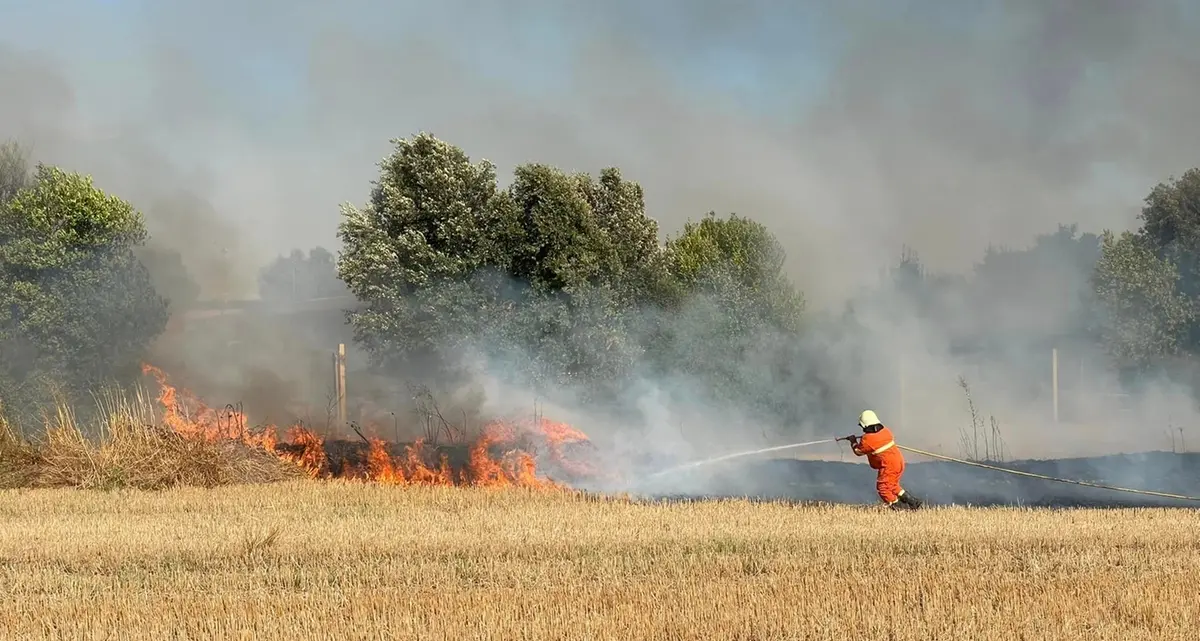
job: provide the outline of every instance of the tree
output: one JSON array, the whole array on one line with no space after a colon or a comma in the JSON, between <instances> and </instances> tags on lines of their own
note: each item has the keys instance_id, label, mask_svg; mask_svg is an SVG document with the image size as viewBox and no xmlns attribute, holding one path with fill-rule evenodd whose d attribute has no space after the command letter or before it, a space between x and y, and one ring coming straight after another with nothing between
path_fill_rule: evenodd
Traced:
<instances>
[{"instance_id":1,"label":"tree","mask_svg":"<svg viewBox=\"0 0 1200 641\"><path fill-rule=\"evenodd\" d=\"M1179 292L1195 305L1200 303L1200 168L1194 168L1185 172L1181 177L1157 184L1148 194L1139 218L1143 221L1136 237L1160 259L1172 265L1178 276L1176 286ZM1200 354L1200 324L1192 323L1181 339L1181 349L1190 354Z\"/></svg>"},{"instance_id":2,"label":"tree","mask_svg":"<svg viewBox=\"0 0 1200 641\"><path fill-rule=\"evenodd\" d=\"M598 180L535 163L518 166L508 190L497 187L493 165L486 161L473 164L461 149L423 133L410 140L395 140L395 150L383 162L369 201L363 208L345 206L339 232L344 248L338 263L338 273L365 308L349 315L357 337L379 364L399 364L417 357L444 355L466 346L483 347L502 355L530 377L618 376L638 354L625 327L626 314L665 280L654 221L645 216L641 186L624 180L616 169L605 169Z\"/></svg>"},{"instance_id":3,"label":"tree","mask_svg":"<svg viewBox=\"0 0 1200 641\"><path fill-rule=\"evenodd\" d=\"M90 178L39 164L31 182L0 209L0 383L0 390L8 407L29 408L44 397L45 389L29 383L40 381L53 383L69 394L84 394L99 382L136 375L140 361L151 341L164 330L168 317L166 301L153 289L149 274L133 252L147 237L142 216L128 203L95 187Z\"/></svg>"},{"instance_id":4,"label":"tree","mask_svg":"<svg viewBox=\"0 0 1200 641\"><path fill-rule=\"evenodd\" d=\"M1095 269L1094 286L1101 313L1097 325L1104 344L1120 365L1137 368L1145 368L1157 359L1175 355L1183 348L1186 332L1196 317L1196 303L1178 291L1179 273L1173 264L1157 256L1147 237L1125 232L1118 236L1106 231L1101 238L1101 255Z\"/></svg>"},{"instance_id":5,"label":"tree","mask_svg":"<svg viewBox=\"0 0 1200 641\"><path fill-rule=\"evenodd\" d=\"M506 273L522 291L520 307L504 317L495 317L507 327L492 324L493 331L510 337L515 326L522 334L509 351L536 353L528 371L538 379L589 381L588 391L595 392L600 381L616 381L629 371L645 351L637 339L637 310L658 301L668 273L657 238L657 223L646 215L641 186L623 179L615 167L602 170L599 181L586 174L571 175L542 164L529 164L518 167L508 192L518 214L511 229L496 245L510 248L511 256Z\"/></svg>"},{"instance_id":6,"label":"tree","mask_svg":"<svg viewBox=\"0 0 1200 641\"><path fill-rule=\"evenodd\" d=\"M356 340L366 348L378 366L392 366L434 355L446 336L476 333L487 316L490 303L500 298L501 281L487 270L506 264L520 235L517 212L510 196L496 188L494 167L488 160L473 164L463 151L426 133L410 139L393 140L396 149L380 163L380 172L365 206L343 205L339 236L344 246L337 263L338 276L363 305L348 315Z\"/></svg>"},{"instance_id":7,"label":"tree","mask_svg":"<svg viewBox=\"0 0 1200 641\"><path fill-rule=\"evenodd\" d=\"M1173 360L1200 355L1200 323L1196 323L1200 302L1200 167L1186 171L1181 177L1155 185L1146 196L1139 218L1142 222L1138 230L1117 235L1106 232L1102 239L1101 255L1092 280L1098 305L1096 325L1110 353L1124 366L1141 370Z\"/></svg>"},{"instance_id":8,"label":"tree","mask_svg":"<svg viewBox=\"0 0 1200 641\"><path fill-rule=\"evenodd\" d=\"M658 371L667 375L685 374L699 380L711 394L746 407L777 414L785 412L793 399L777 395L797 378L794 349L799 339L805 300L783 271L785 255L781 245L764 225L735 214L723 219L710 212L698 222L688 222L679 236L668 240L664 253L672 279L665 312L653 332L651 359Z\"/></svg>"},{"instance_id":9,"label":"tree","mask_svg":"<svg viewBox=\"0 0 1200 641\"><path fill-rule=\"evenodd\" d=\"M710 390L727 391L741 402L764 405L770 378L792 366L785 343L797 335L805 301L783 273L783 249L767 228L746 218L717 219L714 214L689 226L665 248L659 244L657 223L646 214L643 189L611 167L595 177L534 162L516 167L509 187L498 188L493 167L488 161L472 162L462 150L425 133L395 142L364 207L344 206L339 232L343 245L337 272L362 305L349 315L358 340L380 366L402 367L414 362L446 368L466 349L482 352L502 365L496 369L536 386L543 382L572 386L576 400L612 400L639 367L701 379Z\"/></svg>"},{"instance_id":10,"label":"tree","mask_svg":"<svg viewBox=\"0 0 1200 641\"><path fill-rule=\"evenodd\" d=\"M324 247L317 247L310 250L307 255L299 249L293 250L288 257L280 256L260 271L259 278L259 291L261 299L272 302L294 302L350 295L346 285L338 277L335 256Z\"/></svg>"},{"instance_id":11,"label":"tree","mask_svg":"<svg viewBox=\"0 0 1200 641\"><path fill-rule=\"evenodd\" d=\"M1143 224L1136 234L1157 256L1175 265L1180 275L1179 290L1190 298L1200 297L1200 168L1193 168L1184 173L1181 177L1156 185L1145 198L1144 206L1139 216Z\"/></svg>"},{"instance_id":12,"label":"tree","mask_svg":"<svg viewBox=\"0 0 1200 641\"><path fill-rule=\"evenodd\" d=\"M668 240L666 250L668 268L673 280L672 305L678 305L702 296L714 300L730 322L729 331L741 333L766 328L797 332L805 304L803 297L783 271L785 252L773 234L762 224L734 214L722 220L710 212L697 223L689 221L679 236Z\"/></svg>"}]
</instances>

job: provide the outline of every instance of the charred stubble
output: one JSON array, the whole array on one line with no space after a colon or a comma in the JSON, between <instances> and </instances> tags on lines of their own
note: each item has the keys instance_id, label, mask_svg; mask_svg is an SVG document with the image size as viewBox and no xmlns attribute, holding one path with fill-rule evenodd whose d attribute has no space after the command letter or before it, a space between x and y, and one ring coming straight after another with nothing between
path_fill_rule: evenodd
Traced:
<instances>
[{"instance_id":1,"label":"charred stubble","mask_svg":"<svg viewBox=\"0 0 1200 641\"><path fill-rule=\"evenodd\" d=\"M6 638L370 639L385 638L540 639L845 639L1016 638L1101 639L1191 639L1200 621L1194 588L1200 581L1200 513L1190 510L1068 511L952 508L897 514L870 507L792 507L739 501L658 505L587 499L560 492L376 486L358 483L300 481L274 485L109 493L69 490L8 491L0 505L0 624Z\"/></svg>"}]
</instances>

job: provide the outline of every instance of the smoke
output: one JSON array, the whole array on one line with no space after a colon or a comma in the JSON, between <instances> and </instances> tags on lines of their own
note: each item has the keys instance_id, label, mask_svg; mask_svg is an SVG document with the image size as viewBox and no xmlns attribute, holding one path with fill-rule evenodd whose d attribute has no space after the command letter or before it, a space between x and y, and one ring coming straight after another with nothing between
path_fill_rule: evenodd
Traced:
<instances>
[{"instance_id":1,"label":"smoke","mask_svg":"<svg viewBox=\"0 0 1200 641\"><path fill-rule=\"evenodd\" d=\"M29 143L38 159L86 172L145 211L155 243L179 251L206 298L254 297L259 266L295 248L333 247L339 202L363 202L389 139L425 130L497 163L501 177L519 163L536 161L593 173L611 164L647 189L647 209L667 234L710 210L740 213L767 224L788 250L788 270L816 313L837 314L909 246L932 271L969 274L989 246L1026 247L1061 223L1078 223L1084 232L1131 228L1140 200L1153 184L1194 165L1200 135L1190 121L1200 110L1197 11L1183 2L1013 0L934 7L923 3L805 3L689 1L573 3L547 1L400 3L74 1L43 7L0 0L0 135ZM991 329L991 360L979 366L957 353L949 338L963 325L979 327L1007 296L1022 300L1029 282L989 284L986 297L968 287L938 301L936 313L909 297L858 305L850 328L834 317L802 347L845 403L833 414L796 389L798 425L751 425L742 408L717 406L689 390L689 383L647 375L632 382L626 403L637 419L575 416L565 400L561 417L608 435L616 452L652 449L677 460L740 445L776 444L781 437L846 432L858 410L872 406L910 442L951 450L968 418L958 375L967 376L982 412L997 416L1015 456L1144 446L1165 422L1195 419L1189 396L1163 383L1130 402L1108 396L1114 378L1065 349L1058 368L1095 417L1087 428L1050 427L1050 344L1030 346L1027 338L1061 329L1056 289L1019 307L1020 332ZM249 340L253 367L292 379L295 365ZM488 389L489 402L527 400L510 390ZM747 376L760 376L762 362L740 363Z\"/></svg>"}]
</instances>

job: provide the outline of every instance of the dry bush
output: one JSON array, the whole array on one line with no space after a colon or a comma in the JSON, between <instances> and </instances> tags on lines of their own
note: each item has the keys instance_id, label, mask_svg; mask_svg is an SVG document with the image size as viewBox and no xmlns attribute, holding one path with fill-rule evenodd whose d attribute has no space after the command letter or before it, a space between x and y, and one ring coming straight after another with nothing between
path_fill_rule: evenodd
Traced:
<instances>
[{"instance_id":1,"label":"dry bush","mask_svg":"<svg viewBox=\"0 0 1200 641\"><path fill-rule=\"evenodd\" d=\"M8 431L0 436L0 454L5 462L0 465L0 482L5 487L71 487L89 489L115 489L120 488L159 489L177 486L211 487L237 483L261 483L300 477L302 471L273 454L238 443L185 438L158 423L152 401L139 392L132 400L123 394L110 392L99 400L100 422L87 431L79 424L70 408L60 404L55 409L55 415L47 418L44 437L38 442L31 443Z\"/></svg>"}]
</instances>

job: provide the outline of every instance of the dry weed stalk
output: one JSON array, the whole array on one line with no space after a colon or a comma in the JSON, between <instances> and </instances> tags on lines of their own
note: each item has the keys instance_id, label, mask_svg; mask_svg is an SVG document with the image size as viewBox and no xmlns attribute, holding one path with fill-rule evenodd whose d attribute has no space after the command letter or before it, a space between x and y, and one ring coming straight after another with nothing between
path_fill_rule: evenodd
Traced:
<instances>
[{"instance_id":1,"label":"dry weed stalk","mask_svg":"<svg viewBox=\"0 0 1200 641\"><path fill-rule=\"evenodd\" d=\"M0 483L5 487L72 487L88 489L109 489L124 488L157 489L185 485L209 487L235 483L259 483L299 477L300 472L273 455L233 442L215 442L185 438L160 424L151 398L138 388L132 398L120 391L108 390L96 398L99 411L97 425L81 425L72 409L64 403L56 404L53 416L47 416L42 440L32 442L19 436L4 423L0 435Z\"/></svg>"},{"instance_id":2,"label":"dry weed stalk","mask_svg":"<svg viewBox=\"0 0 1200 641\"><path fill-rule=\"evenodd\" d=\"M990 422L990 430L985 431L982 418L976 408L969 385L965 378L961 374L958 378L958 385L963 391L967 402L971 423L970 430L960 428L960 443L964 456L970 460L989 462L1003 462L1005 455L1006 445L1001 434L998 422L994 416L989 416Z\"/></svg>"}]
</instances>

